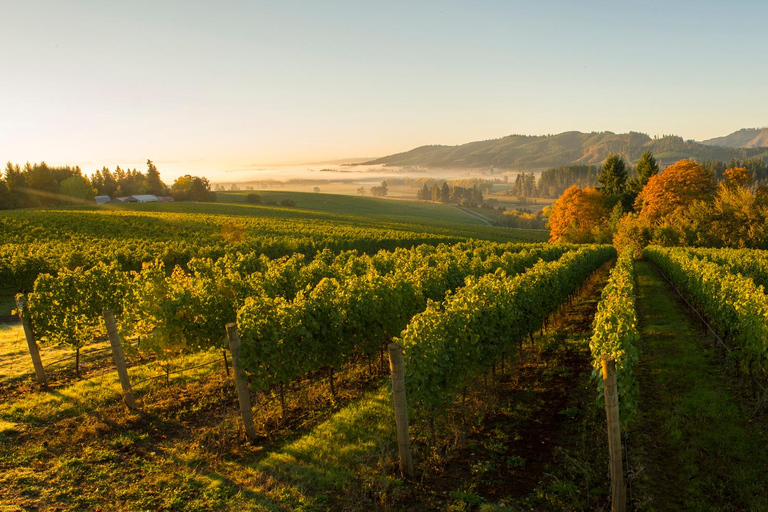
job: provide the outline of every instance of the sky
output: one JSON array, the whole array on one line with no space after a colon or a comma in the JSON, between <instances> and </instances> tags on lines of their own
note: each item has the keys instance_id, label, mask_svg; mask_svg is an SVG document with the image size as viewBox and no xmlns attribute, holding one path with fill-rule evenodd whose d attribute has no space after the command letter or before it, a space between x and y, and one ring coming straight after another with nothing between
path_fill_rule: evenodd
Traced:
<instances>
[{"instance_id":1,"label":"sky","mask_svg":"<svg viewBox=\"0 0 768 512\"><path fill-rule=\"evenodd\" d=\"M143 167L152 158L166 180L188 172L213 176L219 172L260 166L382 156L427 144L455 144L516 134L552 134L567 131L639 131L651 135L674 134L698 140L724 135L741 128L768 126L768 61L764 31L768 2L724 1L666 2L508 1L231 1L0 0L0 161L79 165L87 174L103 166Z\"/></svg>"}]
</instances>

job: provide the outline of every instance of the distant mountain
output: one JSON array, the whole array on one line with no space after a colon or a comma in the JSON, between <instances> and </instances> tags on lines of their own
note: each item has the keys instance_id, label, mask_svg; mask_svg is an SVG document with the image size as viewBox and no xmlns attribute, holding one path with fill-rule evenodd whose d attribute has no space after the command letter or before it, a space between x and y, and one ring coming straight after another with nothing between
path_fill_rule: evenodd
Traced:
<instances>
[{"instance_id":1,"label":"distant mountain","mask_svg":"<svg viewBox=\"0 0 768 512\"><path fill-rule=\"evenodd\" d=\"M768 128L752 128L748 129L742 129L723 137L718 137L703 141L702 144L713 146L740 148L768 148Z\"/></svg>"},{"instance_id":2,"label":"distant mountain","mask_svg":"<svg viewBox=\"0 0 768 512\"><path fill-rule=\"evenodd\" d=\"M650 150L664 166L683 158L700 160L709 159L727 161L733 158L741 159L757 156L768 156L768 149L728 148L704 144L672 135L653 139L645 134L634 132L619 134L608 132L585 133L572 131L555 135L539 136L513 135L494 140L478 141L456 146L433 145L419 147L408 151L369 161L364 164L383 164L393 166L456 167L470 168L495 167L520 170L545 168L577 163L590 164L599 164L612 154L620 154L632 162L636 162L645 150Z\"/></svg>"}]
</instances>

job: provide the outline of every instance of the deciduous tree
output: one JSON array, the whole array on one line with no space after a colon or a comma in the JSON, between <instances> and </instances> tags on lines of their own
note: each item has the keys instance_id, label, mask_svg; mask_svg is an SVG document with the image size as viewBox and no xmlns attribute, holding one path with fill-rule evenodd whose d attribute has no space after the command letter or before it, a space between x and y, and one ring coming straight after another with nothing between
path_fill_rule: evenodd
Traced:
<instances>
[{"instance_id":1,"label":"deciduous tree","mask_svg":"<svg viewBox=\"0 0 768 512\"><path fill-rule=\"evenodd\" d=\"M734 168L726 169L723 174L723 176L726 186L731 187L745 187L752 183L752 175L750 171L743 167L736 167Z\"/></svg>"},{"instance_id":2,"label":"deciduous tree","mask_svg":"<svg viewBox=\"0 0 768 512\"><path fill-rule=\"evenodd\" d=\"M196 177L188 175L177 178L172 186L171 193L175 200L179 200L208 202L216 201L216 192L211 191L210 184L207 178Z\"/></svg>"},{"instance_id":3,"label":"deciduous tree","mask_svg":"<svg viewBox=\"0 0 768 512\"><path fill-rule=\"evenodd\" d=\"M583 189L577 186L570 186L553 205L549 219L550 237L550 242L583 242L606 241L609 236L604 230L606 220L610 213L605 196L596 189L589 187Z\"/></svg>"},{"instance_id":4,"label":"deciduous tree","mask_svg":"<svg viewBox=\"0 0 768 512\"><path fill-rule=\"evenodd\" d=\"M642 216L652 221L658 221L661 217L672 214L677 208L683 207L696 200L704 200L711 199L716 189L716 185L713 176L700 165L694 161L684 159L679 161L666 169L662 173L652 176L637 198L635 206Z\"/></svg>"}]
</instances>

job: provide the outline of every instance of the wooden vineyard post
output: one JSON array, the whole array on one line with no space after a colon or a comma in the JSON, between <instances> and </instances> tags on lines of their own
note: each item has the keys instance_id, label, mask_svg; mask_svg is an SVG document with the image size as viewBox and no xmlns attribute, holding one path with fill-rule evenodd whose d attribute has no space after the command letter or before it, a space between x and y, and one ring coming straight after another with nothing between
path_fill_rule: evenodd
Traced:
<instances>
[{"instance_id":1,"label":"wooden vineyard post","mask_svg":"<svg viewBox=\"0 0 768 512\"><path fill-rule=\"evenodd\" d=\"M405 476L413 476L413 466L408 428L408 417L404 378L404 365L401 346L396 343L389 343L388 348L390 359L390 364L394 406L401 473Z\"/></svg>"},{"instance_id":2,"label":"wooden vineyard post","mask_svg":"<svg viewBox=\"0 0 768 512\"><path fill-rule=\"evenodd\" d=\"M116 365L125 403L131 409L135 409L136 405L125 363L124 355L113 312L108 309L104 309L103 314L112 350L113 359Z\"/></svg>"},{"instance_id":3,"label":"wooden vineyard post","mask_svg":"<svg viewBox=\"0 0 768 512\"><path fill-rule=\"evenodd\" d=\"M37 382L45 386L47 383L47 378L40 356L39 351L34 334L31 327L30 322L24 312L26 304L24 298L17 299L17 306L18 314L22 324L28 347L35 371Z\"/></svg>"},{"instance_id":4,"label":"wooden vineyard post","mask_svg":"<svg viewBox=\"0 0 768 512\"><path fill-rule=\"evenodd\" d=\"M612 512L624 512L626 508L626 497L623 477L622 452L620 430L619 405L615 362L604 355L602 362L602 373L604 381L604 391L607 422L611 479L612 499Z\"/></svg>"},{"instance_id":5,"label":"wooden vineyard post","mask_svg":"<svg viewBox=\"0 0 768 512\"><path fill-rule=\"evenodd\" d=\"M236 323L229 323L225 325L232 358L232 363L233 373L237 391L246 436L249 441L254 441L256 437L252 414L252 408L249 391L245 376L240 363L239 356L240 340Z\"/></svg>"}]
</instances>

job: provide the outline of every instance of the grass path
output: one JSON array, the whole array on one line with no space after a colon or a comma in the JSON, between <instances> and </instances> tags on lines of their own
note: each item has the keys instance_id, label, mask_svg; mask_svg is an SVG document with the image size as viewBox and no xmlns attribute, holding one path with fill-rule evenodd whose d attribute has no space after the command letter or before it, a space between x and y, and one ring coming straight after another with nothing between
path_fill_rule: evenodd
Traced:
<instances>
[{"instance_id":1,"label":"grass path","mask_svg":"<svg viewBox=\"0 0 768 512\"><path fill-rule=\"evenodd\" d=\"M455 206L455 208L467 214L471 217L475 218L481 221L486 225L493 226L494 222L489 218L471 210L464 208L460 206Z\"/></svg>"},{"instance_id":2,"label":"grass path","mask_svg":"<svg viewBox=\"0 0 768 512\"><path fill-rule=\"evenodd\" d=\"M746 398L741 396L734 377L728 375L716 350L707 344L705 334L661 275L647 263L639 262L637 268L638 290L638 310L642 352L637 374L641 392L638 419L629 432L629 469L633 474L631 507L636 510L695 510L699 511L768 510L768 452L766 442L765 418L754 418L755 406Z\"/></svg>"}]
</instances>

